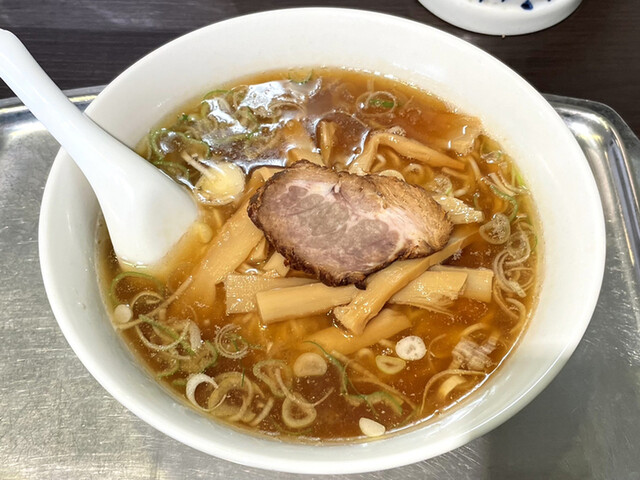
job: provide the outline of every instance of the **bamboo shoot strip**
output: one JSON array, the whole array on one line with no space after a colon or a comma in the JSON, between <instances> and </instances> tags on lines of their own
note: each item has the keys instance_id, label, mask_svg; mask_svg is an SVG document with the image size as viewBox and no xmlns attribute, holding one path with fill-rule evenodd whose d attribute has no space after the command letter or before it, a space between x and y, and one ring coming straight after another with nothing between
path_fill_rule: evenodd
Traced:
<instances>
[{"instance_id":1,"label":"bamboo shoot strip","mask_svg":"<svg viewBox=\"0 0 640 480\"><path fill-rule=\"evenodd\" d=\"M278 283L273 285L273 291L267 287L256 291L257 295L257 301L263 322L267 324L329 311L335 307L349 303L359 291L353 285L342 287L329 287L319 283L297 287ZM436 302L443 295L454 300L459 296L464 287L467 274L455 271L451 272L441 272L427 271L390 298L389 303L402 304L414 304L427 307ZM236 275L229 275L225 281L225 286L227 293L227 312L239 301L246 301L247 296L241 293L239 300L236 292L239 288L234 285L227 287L227 280L248 282L253 276L263 280L264 276ZM270 277L274 280L302 280L300 279L281 279ZM230 313L237 313L250 310L235 310ZM256 308L251 303L251 311Z\"/></svg>"},{"instance_id":2,"label":"bamboo shoot strip","mask_svg":"<svg viewBox=\"0 0 640 480\"><path fill-rule=\"evenodd\" d=\"M286 138L288 143L296 146L303 150L310 151L315 151L316 145L306 128L300 120L290 120L283 125L282 130L283 137Z\"/></svg>"},{"instance_id":3,"label":"bamboo shoot strip","mask_svg":"<svg viewBox=\"0 0 640 480\"><path fill-rule=\"evenodd\" d=\"M246 260L251 263L255 264L266 260L268 255L269 245L265 237L263 237L252 251L249 256Z\"/></svg>"},{"instance_id":4,"label":"bamboo shoot strip","mask_svg":"<svg viewBox=\"0 0 640 480\"><path fill-rule=\"evenodd\" d=\"M395 304L416 305L428 305L442 296L452 299L456 299L461 294L468 276L467 273L455 271L449 272L441 271L426 271L390 298L389 303Z\"/></svg>"},{"instance_id":5,"label":"bamboo shoot strip","mask_svg":"<svg viewBox=\"0 0 640 480\"><path fill-rule=\"evenodd\" d=\"M335 122L321 121L318 125L318 130L319 144L323 161L326 166L330 166L331 151L333 147L335 134L337 128Z\"/></svg>"},{"instance_id":6,"label":"bamboo shoot strip","mask_svg":"<svg viewBox=\"0 0 640 480\"><path fill-rule=\"evenodd\" d=\"M462 161L454 159L415 140L387 132L380 132L371 135L366 143L362 153L353 161L349 168L350 173L369 172L374 160L379 146L383 145L391 148L401 155L433 167L449 167L456 170L462 170L466 167Z\"/></svg>"},{"instance_id":7,"label":"bamboo shoot strip","mask_svg":"<svg viewBox=\"0 0 640 480\"><path fill-rule=\"evenodd\" d=\"M368 321L378 313L392 296L432 266L442 262L469 244L475 239L477 232L477 227L470 227L464 226L456 230L445 247L441 250L425 258L399 261L393 263L384 269L369 276L367 280L366 290L358 292L349 305L334 309L334 315L347 329L356 334L362 333Z\"/></svg>"},{"instance_id":8,"label":"bamboo shoot strip","mask_svg":"<svg viewBox=\"0 0 640 480\"><path fill-rule=\"evenodd\" d=\"M285 277L291 268L285 264L285 259L279 252L274 252L270 258L263 266L263 270L266 272L274 272L281 277Z\"/></svg>"},{"instance_id":9,"label":"bamboo shoot strip","mask_svg":"<svg viewBox=\"0 0 640 480\"><path fill-rule=\"evenodd\" d=\"M462 272L467 274L467 281L462 291L461 296L487 303L491 301L492 297L492 286L494 274L492 270L480 268L476 269L461 267L444 266L438 265L431 268L431 271L446 272Z\"/></svg>"},{"instance_id":10,"label":"bamboo shoot strip","mask_svg":"<svg viewBox=\"0 0 640 480\"><path fill-rule=\"evenodd\" d=\"M251 275L235 274L231 273L224 279L224 283L226 302L226 311L227 315L237 313L245 313L257 310L256 294L262 291L274 289L283 289L318 282L313 279L290 277L292 278L286 278L270 277L262 275Z\"/></svg>"},{"instance_id":11,"label":"bamboo shoot strip","mask_svg":"<svg viewBox=\"0 0 640 480\"><path fill-rule=\"evenodd\" d=\"M252 178L260 179L263 182L265 182L271 178L274 174L284 170L283 168L270 166L261 167L253 171Z\"/></svg>"},{"instance_id":12,"label":"bamboo shoot strip","mask_svg":"<svg viewBox=\"0 0 640 480\"><path fill-rule=\"evenodd\" d=\"M276 173L284 169L280 167L263 166L252 171L248 181L246 183L244 192L242 198L239 202L245 204L265 182L271 178Z\"/></svg>"},{"instance_id":13,"label":"bamboo shoot strip","mask_svg":"<svg viewBox=\"0 0 640 480\"><path fill-rule=\"evenodd\" d=\"M445 150L452 150L458 154L465 155L469 153L473 147L475 141L482 132L482 124L475 118L448 114L447 123L450 127L444 136L440 137L430 137L427 143L433 147Z\"/></svg>"},{"instance_id":14,"label":"bamboo shoot strip","mask_svg":"<svg viewBox=\"0 0 640 480\"><path fill-rule=\"evenodd\" d=\"M215 286L223 280L228 274L232 272L246 259L263 237L263 233L257 228L249 218L247 212L247 204L245 203L228 219L211 243L199 265L195 269L192 274L193 280L189 288L181 298L181 302L188 304L195 303L211 305L215 298Z\"/></svg>"},{"instance_id":15,"label":"bamboo shoot strip","mask_svg":"<svg viewBox=\"0 0 640 480\"><path fill-rule=\"evenodd\" d=\"M327 312L337 305L343 305L348 303L356 296L357 288L353 285L338 287L330 287L320 283L315 283L307 285L257 292L256 298L262 322L267 325L284 320Z\"/></svg>"},{"instance_id":16,"label":"bamboo shoot strip","mask_svg":"<svg viewBox=\"0 0 640 480\"><path fill-rule=\"evenodd\" d=\"M484 221L484 215L482 211L476 210L462 201L454 197L446 195L439 195L435 194L432 198L447 212L449 220L454 224L461 224L478 223Z\"/></svg>"},{"instance_id":17,"label":"bamboo shoot strip","mask_svg":"<svg viewBox=\"0 0 640 480\"><path fill-rule=\"evenodd\" d=\"M313 347L313 342L319 345L327 351L334 350L344 355L348 355L361 349L372 345L383 339L389 338L410 327L411 323L407 317L390 309L384 309L370 322L364 330L361 335L355 336L347 335L338 328L333 326L317 332L306 338L303 344L305 349L309 349Z\"/></svg>"},{"instance_id":18,"label":"bamboo shoot strip","mask_svg":"<svg viewBox=\"0 0 640 480\"><path fill-rule=\"evenodd\" d=\"M301 160L306 160L317 165L321 166L325 166L322 159L321 155L317 153L312 151L299 148L291 148L287 153L288 165L292 165L297 162Z\"/></svg>"},{"instance_id":19,"label":"bamboo shoot strip","mask_svg":"<svg viewBox=\"0 0 640 480\"><path fill-rule=\"evenodd\" d=\"M324 166L321 155L315 152L316 146L306 129L300 121L292 120L286 123L283 127L283 135L290 144L296 145L296 147L291 149L287 152L288 166L301 160L304 159L321 166Z\"/></svg>"}]
</instances>

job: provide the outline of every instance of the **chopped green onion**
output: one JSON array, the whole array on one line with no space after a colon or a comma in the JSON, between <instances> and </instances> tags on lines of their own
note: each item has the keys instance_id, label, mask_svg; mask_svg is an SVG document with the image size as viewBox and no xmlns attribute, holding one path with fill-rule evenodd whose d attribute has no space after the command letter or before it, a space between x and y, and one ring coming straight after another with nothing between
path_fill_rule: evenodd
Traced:
<instances>
[{"instance_id":1,"label":"chopped green onion","mask_svg":"<svg viewBox=\"0 0 640 480\"><path fill-rule=\"evenodd\" d=\"M214 345L218 353L224 357L232 359L239 359L244 357L248 353L249 347L249 343L240 335L233 332L241 328L237 325L233 324L227 324L218 331L214 340ZM235 350L232 351L229 344L232 344ZM242 343L243 347L240 347L238 342Z\"/></svg>"},{"instance_id":2,"label":"chopped green onion","mask_svg":"<svg viewBox=\"0 0 640 480\"><path fill-rule=\"evenodd\" d=\"M164 167L168 170L172 169L177 170L182 173L182 178L189 179L190 173L187 167L176 162L172 162L161 160L156 161L152 162L153 165L160 168Z\"/></svg>"},{"instance_id":3,"label":"chopped green onion","mask_svg":"<svg viewBox=\"0 0 640 480\"><path fill-rule=\"evenodd\" d=\"M197 354L187 362L183 362L181 365L182 372L191 374L198 373L203 373L208 369L212 367L217 363L218 355L217 351L210 341L205 340L202 348L199 348Z\"/></svg>"},{"instance_id":4,"label":"chopped green onion","mask_svg":"<svg viewBox=\"0 0 640 480\"><path fill-rule=\"evenodd\" d=\"M213 96L223 95L229 93L230 90L220 89L215 89L208 92L203 96L203 100L205 100Z\"/></svg>"},{"instance_id":5,"label":"chopped green onion","mask_svg":"<svg viewBox=\"0 0 640 480\"><path fill-rule=\"evenodd\" d=\"M178 339L180 335L173 329L156 321L145 315L140 315L139 317L143 322L148 324L160 330L165 333L169 336L174 340Z\"/></svg>"},{"instance_id":6,"label":"chopped green onion","mask_svg":"<svg viewBox=\"0 0 640 480\"><path fill-rule=\"evenodd\" d=\"M164 288L161 282L154 277L150 275L141 272L133 271L126 271L120 273L112 280L110 288L109 293L110 298L114 305L120 304L125 302L118 298L116 291L117 286L120 281L126 278L137 278L149 281L155 284L157 288L158 293L164 294Z\"/></svg>"},{"instance_id":7,"label":"chopped green onion","mask_svg":"<svg viewBox=\"0 0 640 480\"><path fill-rule=\"evenodd\" d=\"M365 436L370 437L379 437L383 435L386 431L386 427L382 424L370 419L362 416L359 420L359 424L361 431Z\"/></svg>"},{"instance_id":8,"label":"chopped green onion","mask_svg":"<svg viewBox=\"0 0 640 480\"><path fill-rule=\"evenodd\" d=\"M293 82L301 85L305 84L310 81L313 75L313 70L309 70L305 76L304 73L306 72L296 72L290 70L288 74L289 80Z\"/></svg>"},{"instance_id":9,"label":"chopped green onion","mask_svg":"<svg viewBox=\"0 0 640 480\"><path fill-rule=\"evenodd\" d=\"M161 135L167 135L172 134L178 137L183 144L185 148L189 146L194 146L202 148L204 147L204 157L207 158L210 156L210 146L204 141L192 138L181 132L162 128L155 131L150 134L149 141L152 151L156 155L160 161L164 160L165 155L158 145L158 140Z\"/></svg>"},{"instance_id":10,"label":"chopped green onion","mask_svg":"<svg viewBox=\"0 0 640 480\"><path fill-rule=\"evenodd\" d=\"M139 318L142 322L152 326L156 328L166 334L175 341L179 339L180 335L176 331L169 327L158 322L153 320L145 315L140 315ZM192 350L187 340L180 341L180 344L185 351L186 351L188 355L195 356L196 352Z\"/></svg>"},{"instance_id":11,"label":"chopped green onion","mask_svg":"<svg viewBox=\"0 0 640 480\"><path fill-rule=\"evenodd\" d=\"M396 414L400 415L403 411L402 404L392 395L387 392L383 391L377 391L367 395L366 396L370 404L377 403L383 403L390 407Z\"/></svg>"},{"instance_id":12,"label":"chopped green onion","mask_svg":"<svg viewBox=\"0 0 640 480\"><path fill-rule=\"evenodd\" d=\"M369 100L369 105L389 109L393 108L395 106L395 102L394 101L378 99L379 98L373 98Z\"/></svg>"},{"instance_id":13,"label":"chopped green onion","mask_svg":"<svg viewBox=\"0 0 640 480\"><path fill-rule=\"evenodd\" d=\"M479 201L479 195L476 191L473 196L473 200L474 206L476 210L481 211L482 209L480 208Z\"/></svg>"},{"instance_id":14,"label":"chopped green onion","mask_svg":"<svg viewBox=\"0 0 640 480\"><path fill-rule=\"evenodd\" d=\"M192 138L188 136L181 132L173 132L185 142L186 146L192 145L198 147L204 147L205 150L204 155L207 159L211 154L209 145L205 142L201 140Z\"/></svg>"},{"instance_id":15,"label":"chopped green onion","mask_svg":"<svg viewBox=\"0 0 640 480\"><path fill-rule=\"evenodd\" d=\"M276 422L273 418L269 417L268 420L272 427L276 430L281 434L285 434L290 436L297 437L305 435L312 433L313 429L312 427L308 427L304 429L296 431L292 431Z\"/></svg>"},{"instance_id":16,"label":"chopped green onion","mask_svg":"<svg viewBox=\"0 0 640 480\"><path fill-rule=\"evenodd\" d=\"M511 203L512 207L512 211L509 217L510 222L514 220L518 212L518 202L514 197L507 194L496 187L495 185L491 184L490 187L493 193L499 197Z\"/></svg>"},{"instance_id":17,"label":"chopped green onion","mask_svg":"<svg viewBox=\"0 0 640 480\"><path fill-rule=\"evenodd\" d=\"M316 342L307 340L303 343L309 343L315 346L320 349L327 358L336 366L340 368L344 367L343 366L341 362L333 356L326 351L321 345Z\"/></svg>"},{"instance_id":18,"label":"chopped green onion","mask_svg":"<svg viewBox=\"0 0 640 480\"><path fill-rule=\"evenodd\" d=\"M311 343L320 349L324 354L339 370L341 377L341 393L350 404L359 404L364 402L377 418L378 417L378 413L369 399L369 395L361 394L353 384L349 378L347 372L347 368L337 359L326 351L322 346L315 342L311 341L306 341L306 343ZM354 394L349 393L349 386L357 393Z\"/></svg>"},{"instance_id":19,"label":"chopped green onion","mask_svg":"<svg viewBox=\"0 0 640 480\"><path fill-rule=\"evenodd\" d=\"M173 365L169 367L165 370L161 372L157 375L157 378L162 378L171 376L175 374L179 371L180 366L180 362L179 361L175 361Z\"/></svg>"},{"instance_id":20,"label":"chopped green onion","mask_svg":"<svg viewBox=\"0 0 640 480\"><path fill-rule=\"evenodd\" d=\"M341 394L348 396L348 385L351 384L346 371L346 367L336 358L332 355L327 352L322 346L315 342L311 341L304 342L312 344L321 350L323 353L336 368L340 371L341 377Z\"/></svg>"},{"instance_id":21,"label":"chopped green onion","mask_svg":"<svg viewBox=\"0 0 640 480\"><path fill-rule=\"evenodd\" d=\"M271 391L276 397L281 398L285 396L285 392L283 392L277 382L268 374L267 368L280 369L282 374L283 382L292 378L290 370L284 361L276 359L268 359L256 363L253 368L253 373L256 378L268 386ZM285 372L288 375L284 375Z\"/></svg>"},{"instance_id":22,"label":"chopped green onion","mask_svg":"<svg viewBox=\"0 0 640 480\"><path fill-rule=\"evenodd\" d=\"M533 234L534 242L533 246L531 246L532 253L536 249L538 242L538 236L535 234Z\"/></svg>"},{"instance_id":23,"label":"chopped green onion","mask_svg":"<svg viewBox=\"0 0 640 480\"><path fill-rule=\"evenodd\" d=\"M237 109L234 115L236 119L246 130L251 130L246 134L249 136L255 133L259 130L260 126L260 122L256 116L251 108L246 106L242 106ZM244 118L241 116L244 115ZM245 120L244 122L241 120Z\"/></svg>"},{"instance_id":24,"label":"chopped green onion","mask_svg":"<svg viewBox=\"0 0 640 480\"><path fill-rule=\"evenodd\" d=\"M209 363L203 367L202 372L203 372L209 368L213 367L216 363L218 359L218 353L214 346L213 345L209 340L205 340L205 344L214 355L210 363Z\"/></svg>"},{"instance_id":25,"label":"chopped green onion","mask_svg":"<svg viewBox=\"0 0 640 480\"><path fill-rule=\"evenodd\" d=\"M165 158L163 153L158 146L157 141L159 135L167 132L168 130L162 128L152 132L149 137L149 143L153 153L159 158Z\"/></svg>"},{"instance_id":26,"label":"chopped green onion","mask_svg":"<svg viewBox=\"0 0 640 480\"><path fill-rule=\"evenodd\" d=\"M487 163L497 163L501 161L503 155L503 151L495 150L497 151L492 151L481 155L482 160L486 162Z\"/></svg>"},{"instance_id":27,"label":"chopped green onion","mask_svg":"<svg viewBox=\"0 0 640 480\"><path fill-rule=\"evenodd\" d=\"M404 369L406 365L406 361L404 359L392 356L383 355L379 355L375 357L376 365L382 372L386 374L393 375L398 373Z\"/></svg>"}]
</instances>

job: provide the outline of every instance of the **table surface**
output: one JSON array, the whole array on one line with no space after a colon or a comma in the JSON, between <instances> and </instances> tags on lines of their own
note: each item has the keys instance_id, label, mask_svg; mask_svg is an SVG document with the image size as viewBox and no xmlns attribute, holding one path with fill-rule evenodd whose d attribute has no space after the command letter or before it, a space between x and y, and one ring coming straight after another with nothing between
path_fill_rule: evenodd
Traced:
<instances>
[{"instance_id":1,"label":"table surface","mask_svg":"<svg viewBox=\"0 0 640 480\"><path fill-rule=\"evenodd\" d=\"M448 31L484 49L509 65L542 92L594 100L610 105L621 115L636 133L640 131L640 2L636 0L585 0L575 13L562 23L544 31L528 35L503 38L470 33L447 24L430 13L416 0L329 0L325 3L314 0L183 0L179 2L164 0L0 0L0 28L10 29L19 36L56 83L63 89L105 84L138 59L164 43L196 28L235 16L270 9L319 5L364 8L405 17ZM0 99L14 95L0 80Z\"/></svg>"},{"instance_id":2,"label":"table surface","mask_svg":"<svg viewBox=\"0 0 640 480\"><path fill-rule=\"evenodd\" d=\"M0 480L49 479L82 480L86 479L169 480L219 478L269 480L426 480L514 480L640 480L640 269L634 260L640 257L639 199L629 193L640 190L640 143L611 108L589 101L549 97L579 142L594 173L601 195L606 218L607 260L602 291L590 325L574 354L553 382L521 412L491 432L439 457L392 470L341 477L300 476L247 468L196 451L151 428L118 403L90 376L67 344L50 311L42 283L38 260L37 221L42 189L58 145L37 121L13 100L0 102L0 343ZM74 101L85 108L96 89L84 89Z\"/></svg>"}]
</instances>

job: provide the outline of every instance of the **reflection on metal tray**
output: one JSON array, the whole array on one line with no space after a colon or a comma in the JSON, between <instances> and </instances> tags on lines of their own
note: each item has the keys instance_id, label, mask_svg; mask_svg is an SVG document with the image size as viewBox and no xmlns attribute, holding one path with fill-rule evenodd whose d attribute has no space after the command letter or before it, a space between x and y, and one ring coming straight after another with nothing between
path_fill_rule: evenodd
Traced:
<instances>
[{"instance_id":1,"label":"reflection on metal tray","mask_svg":"<svg viewBox=\"0 0 640 480\"><path fill-rule=\"evenodd\" d=\"M0 251L2 255L0 286L0 478L82 478L171 479L225 477L230 478L290 479L297 476L245 468L195 451L154 430L112 399L86 371L65 341L51 313L41 281L37 249L37 222L43 186L58 146L38 122L14 99L0 101ZM551 385L527 407L498 429L452 452L424 462L389 471L349 476L364 479L587 479L640 479L640 311L637 256L639 243L638 186L640 179L640 143L619 116L605 105L587 101L548 96L578 140L598 181L607 221L607 264L603 288L592 322L572 358ZM72 100L84 109L100 88L69 91ZM571 322L572 318L557 318L558 322Z\"/></svg>"}]
</instances>

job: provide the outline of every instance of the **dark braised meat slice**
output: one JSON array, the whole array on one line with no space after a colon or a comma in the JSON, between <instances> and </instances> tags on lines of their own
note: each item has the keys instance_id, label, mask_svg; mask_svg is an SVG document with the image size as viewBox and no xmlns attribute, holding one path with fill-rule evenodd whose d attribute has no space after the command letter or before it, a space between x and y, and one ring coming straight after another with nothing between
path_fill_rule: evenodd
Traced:
<instances>
[{"instance_id":1,"label":"dark braised meat slice","mask_svg":"<svg viewBox=\"0 0 640 480\"><path fill-rule=\"evenodd\" d=\"M443 210L424 189L392 177L373 175L360 176L344 172L338 172L301 160L285 170L274 175L250 200L248 213L255 225L263 231L267 239L285 258L292 268L313 274L327 285L336 286L354 283L363 289L365 276L381 269L395 260L422 257L442 248L449 239L452 227Z\"/></svg>"}]
</instances>

